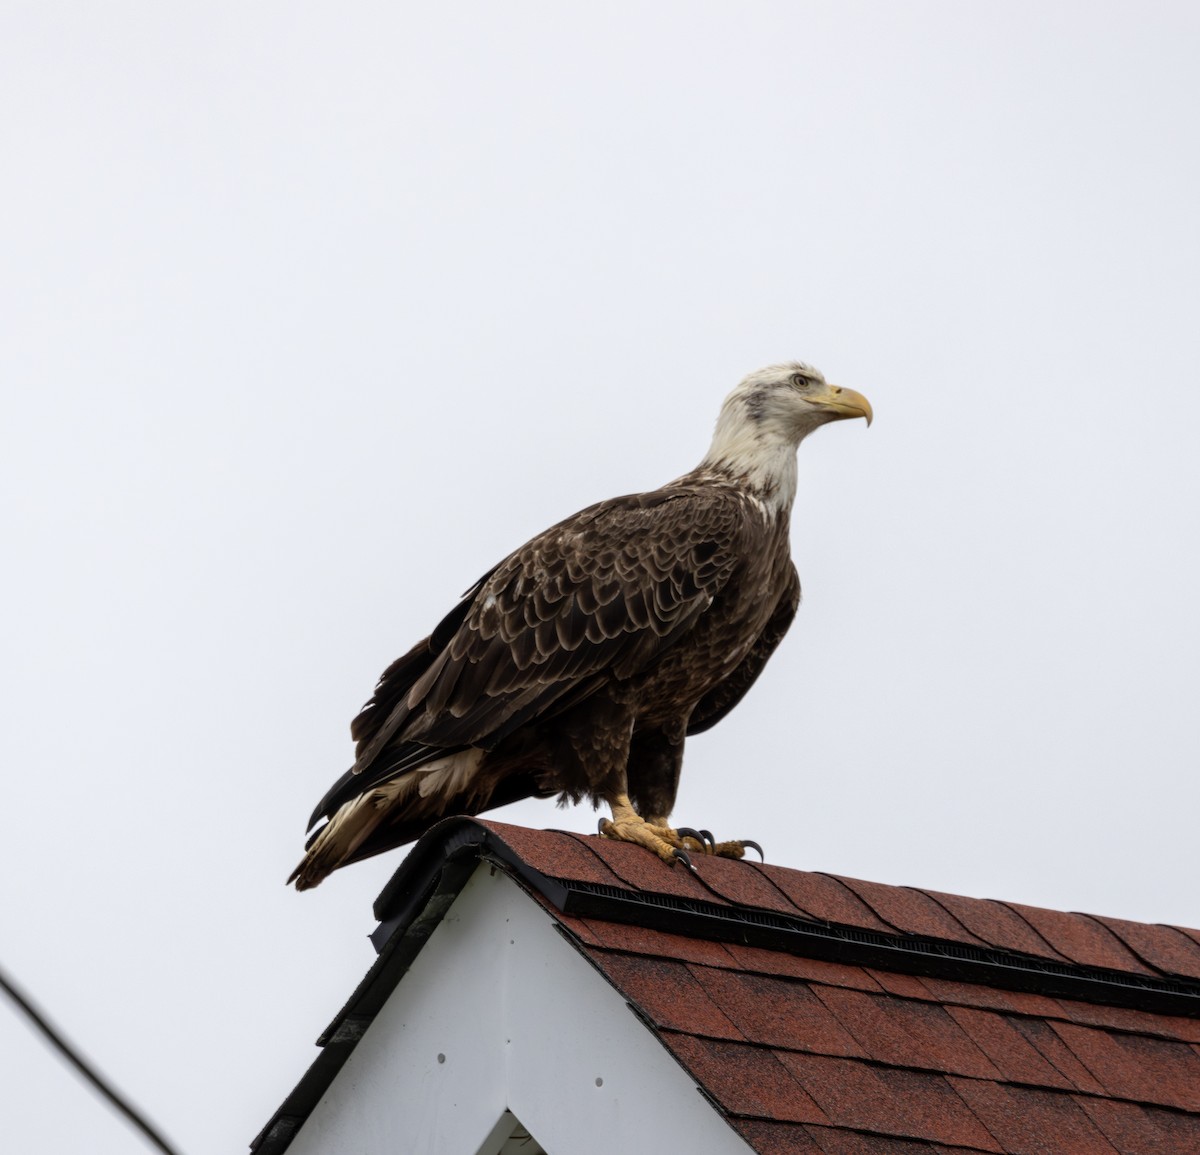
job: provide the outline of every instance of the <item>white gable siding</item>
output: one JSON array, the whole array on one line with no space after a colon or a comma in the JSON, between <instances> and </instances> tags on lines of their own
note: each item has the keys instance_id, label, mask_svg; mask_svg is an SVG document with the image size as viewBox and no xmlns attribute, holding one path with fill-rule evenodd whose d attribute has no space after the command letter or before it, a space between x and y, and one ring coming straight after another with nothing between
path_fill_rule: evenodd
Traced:
<instances>
[{"instance_id":1,"label":"white gable siding","mask_svg":"<svg viewBox=\"0 0 1200 1155\"><path fill-rule=\"evenodd\" d=\"M482 864L471 878L289 1147L289 1155L325 1155L334 1150L366 1155L497 1155L512 1131L513 1113L549 1155L612 1155L612 1151L680 1150L692 1155L746 1155L750 1150L701 1095L690 1078L628 1008L623 999L555 929L550 916L506 876Z\"/></svg>"}]
</instances>

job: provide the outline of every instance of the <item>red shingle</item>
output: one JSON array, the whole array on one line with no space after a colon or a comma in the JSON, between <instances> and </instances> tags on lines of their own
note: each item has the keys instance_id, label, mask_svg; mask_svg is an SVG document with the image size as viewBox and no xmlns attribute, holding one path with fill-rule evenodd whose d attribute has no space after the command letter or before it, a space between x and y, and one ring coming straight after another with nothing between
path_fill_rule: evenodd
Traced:
<instances>
[{"instance_id":1,"label":"red shingle","mask_svg":"<svg viewBox=\"0 0 1200 1155\"><path fill-rule=\"evenodd\" d=\"M1170 927L1170 929L1174 930L1200 945L1200 929L1180 926L1176 926L1171 924L1162 924Z\"/></svg>"},{"instance_id":2,"label":"red shingle","mask_svg":"<svg viewBox=\"0 0 1200 1155\"><path fill-rule=\"evenodd\" d=\"M1008 1081L1069 1090L1073 1089L1073 1084L1045 1059L1005 1016L992 1012L963 1007L947 1007L947 1012L984 1052L999 1071L1004 1080Z\"/></svg>"},{"instance_id":3,"label":"red shingle","mask_svg":"<svg viewBox=\"0 0 1200 1155\"><path fill-rule=\"evenodd\" d=\"M1046 1060L1079 1090L1097 1094L1105 1094L1104 1089L1101 1085L1054 1030L1051 1023L1038 1019L1013 1016L1009 1018L1010 1024L1024 1036Z\"/></svg>"},{"instance_id":4,"label":"red shingle","mask_svg":"<svg viewBox=\"0 0 1200 1155\"><path fill-rule=\"evenodd\" d=\"M755 1152L761 1155L823 1155L822 1150L810 1136L807 1127L803 1124L770 1122L759 1120L740 1119L735 1121L734 1126Z\"/></svg>"},{"instance_id":5,"label":"red shingle","mask_svg":"<svg viewBox=\"0 0 1200 1155\"><path fill-rule=\"evenodd\" d=\"M573 837L557 832L538 830L491 821L479 823L486 827L528 865L546 876L563 880L620 887L622 882L587 847Z\"/></svg>"},{"instance_id":6,"label":"red shingle","mask_svg":"<svg viewBox=\"0 0 1200 1155\"><path fill-rule=\"evenodd\" d=\"M825 1055L863 1056L863 1052L806 983L731 971L693 966L692 972L714 1003L747 1039L767 1046L812 1051Z\"/></svg>"},{"instance_id":7,"label":"red shingle","mask_svg":"<svg viewBox=\"0 0 1200 1155\"><path fill-rule=\"evenodd\" d=\"M1114 1148L1069 1095L982 1081L951 1078L950 1082L977 1117L1000 1144L1004 1152L1023 1155L1118 1155Z\"/></svg>"},{"instance_id":8,"label":"red shingle","mask_svg":"<svg viewBox=\"0 0 1200 1155\"><path fill-rule=\"evenodd\" d=\"M1028 992L1008 991L982 985L929 977L922 979L934 1001L954 1004L987 1008L1034 1016L1062 1016L1060 1004L1052 998Z\"/></svg>"},{"instance_id":9,"label":"red shingle","mask_svg":"<svg viewBox=\"0 0 1200 1155\"><path fill-rule=\"evenodd\" d=\"M994 1151L996 1147L994 1138L973 1114L964 1105L947 1078L891 1069L880 1069L877 1076L889 1089L892 1101L899 1105L901 1115L915 1123L915 1134L943 1143Z\"/></svg>"},{"instance_id":10,"label":"red shingle","mask_svg":"<svg viewBox=\"0 0 1200 1155\"><path fill-rule=\"evenodd\" d=\"M1057 951L1077 964L1144 974L1154 973L1136 958L1114 934L1087 916L1055 911L1013 903L1005 903L1008 907L1023 918Z\"/></svg>"},{"instance_id":11,"label":"red shingle","mask_svg":"<svg viewBox=\"0 0 1200 1155\"><path fill-rule=\"evenodd\" d=\"M830 985L872 990L880 990L879 984L861 967L815 959L809 959L796 955L728 942L726 949L738 968L758 973L806 979Z\"/></svg>"},{"instance_id":12,"label":"red shingle","mask_svg":"<svg viewBox=\"0 0 1200 1155\"><path fill-rule=\"evenodd\" d=\"M813 1140L818 1144L821 1155L933 1155L933 1146L923 1141L910 1141L889 1136L873 1135L859 1132L810 1126L805 1128ZM964 1148L957 1148L955 1155L964 1155Z\"/></svg>"},{"instance_id":13,"label":"red shingle","mask_svg":"<svg viewBox=\"0 0 1200 1155\"><path fill-rule=\"evenodd\" d=\"M894 933L894 928L881 921L862 901L832 876L786 869L769 864L749 863L750 868L761 872L782 891L801 912L816 920L890 933Z\"/></svg>"},{"instance_id":14,"label":"red shingle","mask_svg":"<svg viewBox=\"0 0 1200 1155\"><path fill-rule=\"evenodd\" d=\"M919 1138L963 1146L975 1146L994 1153L1001 1150L950 1087L944 1076L872 1067L853 1060L821 1057L779 1050L776 1055L835 1125L908 1138Z\"/></svg>"},{"instance_id":15,"label":"red shingle","mask_svg":"<svg viewBox=\"0 0 1200 1155\"><path fill-rule=\"evenodd\" d=\"M1092 916L1122 940L1129 948L1149 965L1165 973L1196 979L1200 978L1200 944L1172 927L1139 923L1121 919Z\"/></svg>"},{"instance_id":16,"label":"red shingle","mask_svg":"<svg viewBox=\"0 0 1200 1155\"><path fill-rule=\"evenodd\" d=\"M1117 1034L1067 1023L1052 1023L1052 1028L1095 1078L1109 1095L1140 1102L1200 1112L1200 1059L1187 1044L1129 1034Z\"/></svg>"},{"instance_id":17,"label":"red shingle","mask_svg":"<svg viewBox=\"0 0 1200 1155\"><path fill-rule=\"evenodd\" d=\"M824 1114L809 1095L770 1050L752 1045L711 1041L673 1032L663 1032L661 1039L710 1095L725 1111L735 1114L758 1116L783 1122L828 1122Z\"/></svg>"},{"instance_id":18,"label":"red shingle","mask_svg":"<svg viewBox=\"0 0 1200 1155\"><path fill-rule=\"evenodd\" d=\"M923 892L943 906L974 935L996 948L1060 961L1064 958L1040 937L1027 922L1002 903L927 890Z\"/></svg>"},{"instance_id":19,"label":"red shingle","mask_svg":"<svg viewBox=\"0 0 1200 1155\"><path fill-rule=\"evenodd\" d=\"M806 912L800 909L784 895L752 861L736 860L693 854L693 861L701 879L728 903L769 910L793 917L808 917Z\"/></svg>"},{"instance_id":20,"label":"red shingle","mask_svg":"<svg viewBox=\"0 0 1200 1155\"><path fill-rule=\"evenodd\" d=\"M680 863L669 865L642 847L633 844L592 836L568 835L579 846L588 848L624 884L642 892L667 895L725 905L724 900L710 891L695 875Z\"/></svg>"},{"instance_id":21,"label":"red shingle","mask_svg":"<svg viewBox=\"0 0 1200 1155\"><path fill-rule=\"evenodd\" d=\"M896 887L833 875L872 908L880 919L906 934L965 943L978 946L989 945L970 932L941 906L922 891L906 887Z\"/></svg>"},{"instance_id":22,"label":"red shingle","mask_svg":"<svg viewBox=\"0 0 1200 1155\"><path fill-rule=\"evenodd\" d=\"M1112 1007L1073 1000L1060 999L1061 1012L1053 1017L1080 1024L1182 1040L1200 1044L1200 1020L1175 1016L1155 1014L1130 1008Z\"/></svg>"},{"instance_id":23,"label":"red shingle","mask_svg":"<svg viewBox=\"0 0 1200 1155\"><path fill-rule=\"evenodd\" d=\"M736 962L723 945L719 943L633 925L590 919L568 919L560 915L555 916L572 928L580 927L580 937L591 945L629 953L666 958L715 966L735 966Z\"/></svg>"},{"instance_id":24,"label":"red shingle","mask_svg":"<svg viewBox=\"0 0 1200 1155\"><path fill-rule=\"evenodd\" d=\"M586 952L625 998L636 1005L658 1027L740 1041L742 1034L715 1004L685 964L669 960L611 953L589 948Z\"/></svg>"},{"instance_id":25,"label":"red shingle","mask_svg":"<svg viewBox=\"0 0 1200 1155\"><path fill-rule=\"evenodd\" d=\"M941 1006L835 988L821 988L816 994L858 1043L864 1056L885 1064L988 1078L999 1078L1001 1073Z\"/></svg>"},{"instance_id":26,"label":"red shingle","mask_svg":"<svg viewBox=\"0 0 1200 1155\"><path fill-rule=\"evenodd\" d=\"M879 985L884 990L899 997L927 1001L937 1001L931 999L928 987L920 977L872 968L867 968L868 973Z\"/></svg>"},{"instance_id":27,"label":"red shingle","mask_svg":"<svg viewBox=\"0 0 1200 1155\"><path fill-rule=\"evenodd\" d=\"M1137 1104L1079 1096L1076 1101L1083 1111L1120 1152L1152 1153L1156 1155L1196 1155L1200 1150L1200 1117L1145 1107Z\"/></svg>"},{"instance_id":28,"label":"red shingle","mask_svg":"<svg viewBox=\"0 0 1200 1155\"><path fill-rule=\"evenodd\" d=\"M1185 1115L1156 1108L1144 1108L1147 1117L1161 1136L1161 1151L1166 1155L1192 1155L1200 1149L1200 1117L1193 1115Z\"/></svg>"}]
</instances>

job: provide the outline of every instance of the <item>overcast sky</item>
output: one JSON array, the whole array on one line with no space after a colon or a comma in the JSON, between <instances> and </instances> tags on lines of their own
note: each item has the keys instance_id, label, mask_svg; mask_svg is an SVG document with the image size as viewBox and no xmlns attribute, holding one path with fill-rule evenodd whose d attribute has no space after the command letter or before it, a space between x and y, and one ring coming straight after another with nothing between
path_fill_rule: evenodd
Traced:
<instances>
[{"instance_id":1,"label":"overcast sky","mask_svg":"<svg viewBox=\"0 0 1200 1155\"><path fill-rule=\"evenodd\" d=\"M244 1148L317 1053L312 1044L370 964L371 902L402 854L348 869L304 896L285 888L311 807L352 758L347 726L385 665L427 631L479 575L536 531L589 502L667 482L700 460L723 394L749 369L798 356L872 399L877 421L824 428L802 447L793 539L806 597L794 629L745 704L688 749L676 820L762 841L773 863L1147 921L1200 925L1196 880L1200 352L1200 8L1191 2L568 4L73 3L9 0L0 5L0 338L4 819L0 959L189 1155ZM138 1145L6 1009L0 1010L1 1128L12 1151L126 1153ZM594 831L595 814L537 802L497 813L512 822Z\"/></svg>"}]
</instances>

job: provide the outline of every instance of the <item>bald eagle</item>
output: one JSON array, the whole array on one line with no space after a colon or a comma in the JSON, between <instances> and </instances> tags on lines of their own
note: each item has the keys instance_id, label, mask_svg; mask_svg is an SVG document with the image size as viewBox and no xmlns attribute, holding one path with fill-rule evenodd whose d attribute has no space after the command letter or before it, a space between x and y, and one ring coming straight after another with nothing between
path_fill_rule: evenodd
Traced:
<instances>
[{"instance_id":1,"label":"bald eagle","mask_svg":"<svg viewBox=\"0 0 1200 1155\"><path fill-rule=\"evenodd\" d=\"M351 728L357 759L317 805L309 828L324 820L288 881L301 890L317 886L333 869L413 841L444 815L471 814L532 796L608 804L613 818L601 820L601 834L645 846L669 863L696 851L740 857L746 842L717 842L668 825L679 781L685 737L711 728L741 700L788 629L799 605L800 585L789 549L789 521L797 486L796 447L817 426L846 418L873 418L865 396L827 382L817 369L794 361L762 369L744 378L723 403L709 452L695 469L655 491L614 498L586 508L533 538L485 574L431 633L387 669Z\"/></svg>"}]
</instances>

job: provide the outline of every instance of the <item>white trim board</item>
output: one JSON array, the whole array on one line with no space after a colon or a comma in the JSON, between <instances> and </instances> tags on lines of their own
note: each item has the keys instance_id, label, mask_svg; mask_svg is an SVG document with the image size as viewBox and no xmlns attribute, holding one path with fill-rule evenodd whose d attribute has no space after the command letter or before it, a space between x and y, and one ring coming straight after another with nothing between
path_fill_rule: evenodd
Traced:
<instances>
[{"instance_id":1,"label":"white trim board","mask_svg":"<svg viewBox=\"0 0 1200 1155\"><path fill-rule=\"evenodd\" d=\"M553 919L508 876L481 862L293 1140L288 1155L326 1155L331 1151L353 1151L358 1155L499 1155L518 1120L549 1155L611 1155L612 1151L679 1150L694 1155L744 1155L751 1150L700 1093L695 1083L629 1008L620 995L555 928Z\"/></svg>"}]
</instances>

